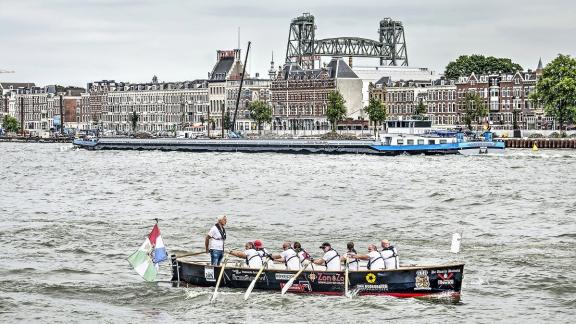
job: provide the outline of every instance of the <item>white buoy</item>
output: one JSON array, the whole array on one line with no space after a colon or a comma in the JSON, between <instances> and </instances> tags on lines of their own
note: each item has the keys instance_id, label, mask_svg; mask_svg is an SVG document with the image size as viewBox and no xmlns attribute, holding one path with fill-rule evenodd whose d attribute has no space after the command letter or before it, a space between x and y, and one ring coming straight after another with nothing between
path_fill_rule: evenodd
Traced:
<instances>
[{"instance_id":1,"label":"white buoy","mask_svg":"<svg viewBox=\"0 0 576 324\"><path fill-rule=\"evenodd\" d=\"M451 250L450 248L451 253L459 253L462 236L460 233L454 233L452 236L452 237Z\"/></svg>"}]
</instances>

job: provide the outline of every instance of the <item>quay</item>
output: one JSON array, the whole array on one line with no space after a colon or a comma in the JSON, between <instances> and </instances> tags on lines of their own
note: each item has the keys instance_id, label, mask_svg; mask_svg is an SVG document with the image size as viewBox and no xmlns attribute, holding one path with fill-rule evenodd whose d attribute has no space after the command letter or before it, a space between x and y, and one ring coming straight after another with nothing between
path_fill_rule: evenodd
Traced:
<instances>
[{"instance_id":1,"label":"quay","mask_svg":"<svg viewBox=\"0 0 576 324\"><path fill-rule=\"evenodd\" d=\"M31 143L72 143L73 141L72 139L64 137L58 138L51 138L31 137L0 137L0 142L8 142Z\"/></svg>"},{"instance_id":2,"label":"quay","mask_svg":"<svg viewBox=\"0 0 576 324\"><path fill-rule=\"evenodd\" d=\"M532 148L535 143L538 148L550 148L554 149L565 148L576 148L576 138L508 138L503 140L507 148Z\"/></svg>"}]
</instances>

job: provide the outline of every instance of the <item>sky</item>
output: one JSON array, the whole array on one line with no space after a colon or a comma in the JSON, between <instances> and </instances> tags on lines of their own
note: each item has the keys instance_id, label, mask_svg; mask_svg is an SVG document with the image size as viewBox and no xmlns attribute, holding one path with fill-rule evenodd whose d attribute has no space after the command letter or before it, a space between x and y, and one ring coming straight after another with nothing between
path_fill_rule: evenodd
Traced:
<instances>
[{"instance_id":1,"label":"sky","mask_svg":"<svg viewBox=\"0 0 576 324\"><path fill-rule=\"evenodd\" d=\"M560 53L576 56L576 0L486 0L478 1L448 0L383 0L373 1L307 0L276 1L228 0L208 1L162 0L0 0L0 70L14 70L14 74L0 74L0 82L34 82L38 85L59 84L85 87L88 82L106 79L127 82L149 82L155 74L162 81L180 81L206 78L216 62L216 50L237 48L238 44L238 28L240 28L240 42L243 55L248 41L252 42L248 64L248 73L266 76L273 51L276 67L284 62L290 21L307 11L315 17L317 39L349 36L378 40L378 22L387 16L404 24L410 66L428 68L441 74L447 63L464 54L479 54L510 58L527 69L535 69L539 58L546 64ZM378 59L355 60L353 64L378 65Z\"/></svg>"}]
</instances>

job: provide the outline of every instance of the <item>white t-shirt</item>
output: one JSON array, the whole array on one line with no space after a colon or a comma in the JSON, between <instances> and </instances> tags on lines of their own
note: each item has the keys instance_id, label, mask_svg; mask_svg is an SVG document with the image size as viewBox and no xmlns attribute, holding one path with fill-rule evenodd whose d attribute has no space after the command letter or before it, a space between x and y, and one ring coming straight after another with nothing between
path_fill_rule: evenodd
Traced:
<instances>
[{"instance_id":1,"label":"white t-shirt","mask_svg":"<svg viewBox=\"0 0 576 324\"><path fill-rule=\"evenodd\" d=\"M216 226L217 225L213 225L209 231L207 236L210 236L209 245L209 249L218 250L224 250L224 241L220 232Z\"/></svg>"},{"instance_id":2,"label":"white t-shirt","mask_svg":"<svg viewBox=\"0 0 576 324\"><path fill-rule=\"evenodd\" d=\"M340 260L337 253L335 250L330 250L324 254L323 259L323 260L328 263L326 265L327 271L341 271Z\"/></svg>"},{"instance_id":3,"label":"white t-shirt","mask_svg":"<svg viewBox=\"0 0 576 324\"><path fill-rule=\"evenodd\" d=\"M351 258L349 257L355 253L351 252L348 252L347 255L349 256L348 263L348 269L351 271L358 271L359 269L359 259Z\"/></svg>"},{"instance_id":4,"label":"white t-shirt","mask_svg":"<svg viewBox=\"0 0 576 324\"><path fill-rule=\"evenodd\" d=\"M287 265L287 270L299 270L300 268L300 263L299 258L296 253L293 249L288 249L282 252L281 251L281 255Z\"/></svg>"},{"instance_id":5,"label":"white t-shirt","mask_svg":"<svg viewBox=\"0 0 576 324\"><path fill-rule=\"evenodd\" d=\"M395 269L399 268L399 257L398 257L396 249L394 247L394 252L392 250L386 250L381 251L381 254L384 260L386 270L387 269ZM394 253L395 251L396 252L396 256L394 257Z\"/></svg>"},{"instance_id":6,"label":"white t-shirt","mask_svg":"<svg viewBox=\"0 0 576 324\"><path fill-rule=\"evenodd\" d=\"M243 251L246 255L246 259L248 262L248 266L251 268L257 268L259 269L262 265L263 261L258 252L254 249L250 249Z\"/></svg>"},{"instance_id":7,"label":"white t-shirt","mask_svg":"<svg viewBox=\"0 0 576 324\"><path fill-rule=\"evenodd\" d=\"M367 254L370 258L370 270L380 270L385 269L385 264L380 252L376 251L372 251Z\"/></svg>"},{"instance_id":8,"label":"white t-shirt","mask_svg":"<svg viewBox=\"0 0 576 324\"><path fill-rule=\"evenodd\" d=\"M258 254L260 254L261 258L264 260L269 253L265 248L261 248L263 249L257 250ZM270 258L268 261L268 267L273 267L274 264L272 259Z\"/></svg>"}]
</instances>

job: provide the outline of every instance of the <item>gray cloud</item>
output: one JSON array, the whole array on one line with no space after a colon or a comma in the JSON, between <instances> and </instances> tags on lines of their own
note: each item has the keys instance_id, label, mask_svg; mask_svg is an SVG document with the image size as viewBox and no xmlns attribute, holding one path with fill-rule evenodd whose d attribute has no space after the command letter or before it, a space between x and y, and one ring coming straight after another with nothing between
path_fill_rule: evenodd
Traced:
<instances>
[{"instance_id":1,"label":"gray cloud","mask_svg":"<svg viewBox=\"0 0 576 324\"><path fill-rule=\"evenodd\" d=\"M0 80L17 81L30 81L42 84L57 83L83 85L87 82L99 79L113 79L137 82L149 80L155 73L163 80L181 80L205 77L214 64L216 50L237 47L237 28L241 26L241 43L244 48L248 39L253 42L249 63L249 72L265 74L269 67L270 55L273 50L277 66L283 61L290 20L304 12L311 12L316 18L318 38L353 36L377 39L378 20L389 16L404 22L411 65L427 67L440 72L448 62L461 54L475 53L510 57L527 68L534 68L540 55L546 62L560 52L575 55L576 44L569 40L576 30L573 14L576 8L576 3L568 0L485 1L477 2L450 0L415 0L398 2L361 0L353 1L305 1L275 2L223 0L216 2L176 0L163 1L141 0L0 0L0 68L16 70L17 74L1 74ZM377 60L357 60L363 63L377 64Z\"/></svg>"}]
</instances>

